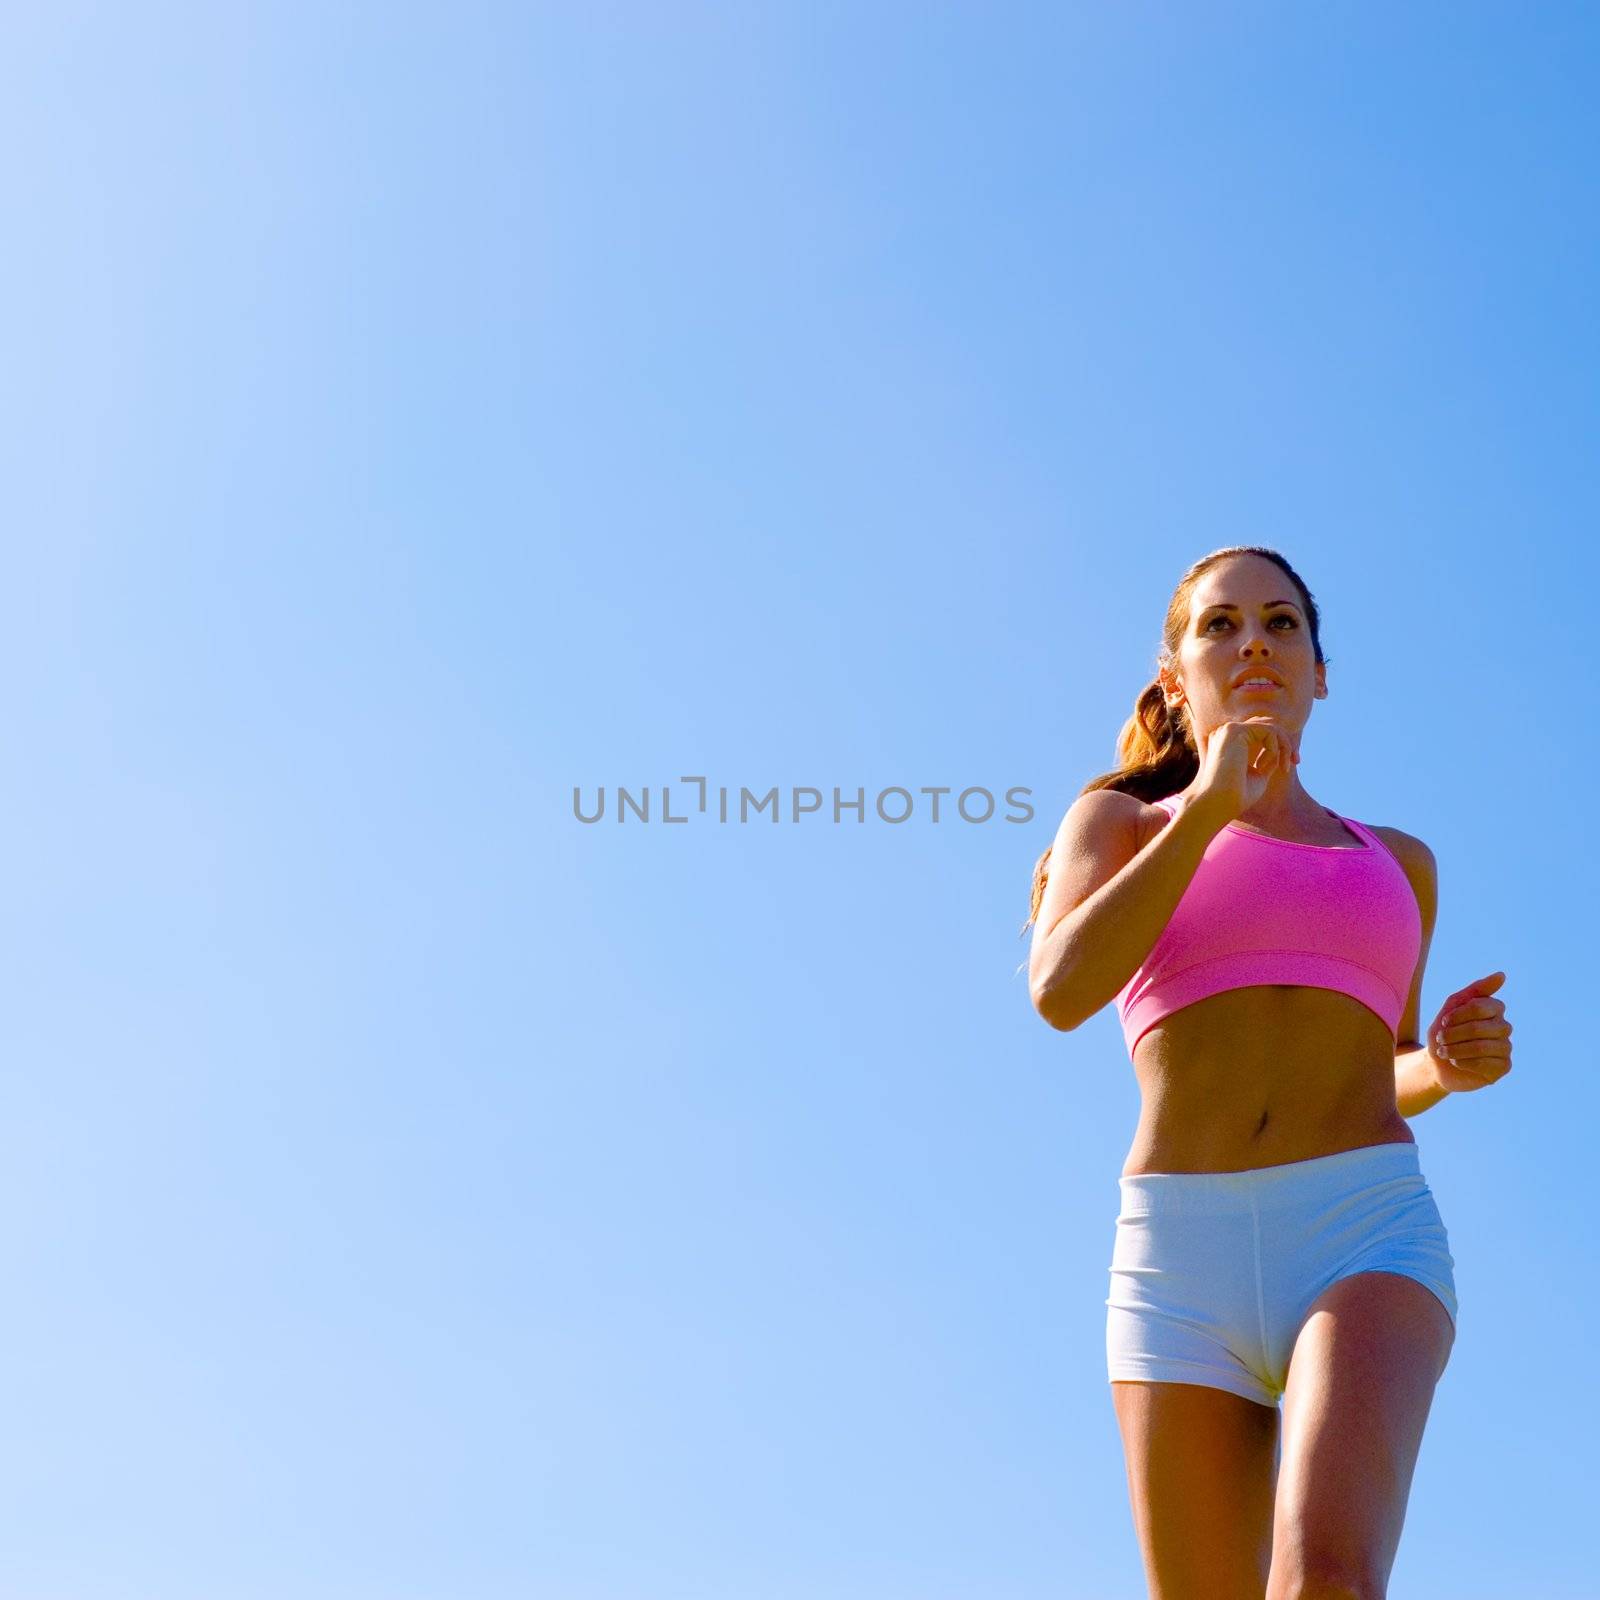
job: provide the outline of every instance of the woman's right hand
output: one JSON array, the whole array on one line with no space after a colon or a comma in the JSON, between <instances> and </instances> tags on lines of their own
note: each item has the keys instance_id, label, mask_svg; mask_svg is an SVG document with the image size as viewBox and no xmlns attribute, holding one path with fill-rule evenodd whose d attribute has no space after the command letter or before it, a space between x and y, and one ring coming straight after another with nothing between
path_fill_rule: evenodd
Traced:
<instances>
[{"instance_id":1,"label":"woman's right hand","mask_svg":"<svg viewBox=\"0 0 1600 1600\"><path fill-rule=\"evenodd\" d=\"M1299 760L1293 732L1281 722L1265 715L1222 724L1209 735L1199 773L1190 788L1191 796L1224 822L1232 821L1259 801L1275 771L1291 769Z\"/></svg>"}]
</instances>

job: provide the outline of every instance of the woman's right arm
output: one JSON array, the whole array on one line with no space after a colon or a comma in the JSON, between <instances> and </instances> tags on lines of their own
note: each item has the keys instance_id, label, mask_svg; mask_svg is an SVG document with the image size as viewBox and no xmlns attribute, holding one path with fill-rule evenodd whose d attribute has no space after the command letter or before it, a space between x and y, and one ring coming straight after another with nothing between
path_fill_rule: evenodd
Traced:
<instances>
[{"instance_id":1,"label":"woman's right arm","mask_svg":"<svg viewBox=\"0 0 1600 1600\"><path fill-rule=\"evenodd\" d=\"M1144 807L1134 796L1105 788L1078 796L1064 816L1048 858L1047 879L1035 925L1029 963L1030 994L1035 1008L1052 1027L1069 1032L1110 1002L1143 962L1170 919L1212 839L1228 818L1200 797L1180 802L1173 818L1143 850L1137 847Z\"/></svg>"}]
</instances>

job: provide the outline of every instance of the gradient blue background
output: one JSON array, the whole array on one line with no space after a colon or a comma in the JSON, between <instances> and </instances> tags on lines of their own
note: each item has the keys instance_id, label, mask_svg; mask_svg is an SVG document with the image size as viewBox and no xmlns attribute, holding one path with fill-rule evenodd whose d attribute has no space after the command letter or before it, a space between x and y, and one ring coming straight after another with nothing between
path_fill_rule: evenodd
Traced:
<instances>
[{"instance_id":1,"label":"gradient blue background","mask_svg":"<svg viewBox=\"0 0 1600 1600\"><path fill-rule=\"evenodd\" d=\"M1421 835L1438 854L1442 902L1423 1006L1498 968L1517 1039L1514 1074L1413 1124L1457 1256L1461 1333L1426 1435L1391 1591L1396 1600L1590 1597L1595 1331L1593 982L1597 360L1596 12L1579 4L828 5L29 6L3 24L6 797L1 1188L0 1591L19 1600L1137 1600L1144 1592L1102 1350L1106 1271L1137 1090L1111 1011L1063 1036L1033 1014L1020 964L1031 867L1152 675L1163 605L1186 564L1222 543L1267 542L1298 564L1324 610L1331 693L1308 726L1301 780L1324 804ZM572 819L573 786L675 787L685 774L747 787L1028 786L1033 820L596 825Z\"/></svg>"}]
</instances>

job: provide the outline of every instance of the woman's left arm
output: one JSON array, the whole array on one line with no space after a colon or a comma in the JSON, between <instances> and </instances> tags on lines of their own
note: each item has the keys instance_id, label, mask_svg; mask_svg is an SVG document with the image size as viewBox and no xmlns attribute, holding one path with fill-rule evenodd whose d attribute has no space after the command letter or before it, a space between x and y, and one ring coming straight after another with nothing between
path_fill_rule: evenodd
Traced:
<instances>
[{"instance_id":1,"label":"woman's left arm","mask_svg":"<svg viewBox=\"0 0 1600 1600\"><path fill-rule=\"evenodd\" d=\"M1395 828L1375 829L1401 862L1416 896L1422 921L1422 938L1411 988L1397 1028L1395 1063L1396 1104L1401 1115L1410 1118L1430 1108L1451 1093L1474 1091L1496 1082L1511 1070L1510 1023L1504 1019L1505 1003L1492 994L1506 978L1503 971L1479 979L1450 995L1440 1008L1424 1040L1418 1030L1422 984L1437 913L1437 865L1432 851L1424 842Z\"/></svg>"}]
</instances>

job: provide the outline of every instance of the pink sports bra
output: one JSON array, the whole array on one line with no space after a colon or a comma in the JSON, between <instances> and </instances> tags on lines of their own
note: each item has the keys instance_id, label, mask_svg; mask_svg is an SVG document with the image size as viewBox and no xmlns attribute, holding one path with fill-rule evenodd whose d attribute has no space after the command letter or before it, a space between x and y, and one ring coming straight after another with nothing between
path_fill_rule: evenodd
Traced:
<instances>
[{"instance_id":1,"label":"pink sports bra","mask_svg":"<svg viewBox=\"0 0 1600 1600\"><path fill-rule=\"evenodd\" d=\"M1130 1058L1141 1035L1169 1014L1217 992L1253 985L1290 984L1332 989L1352 996L1397 1030L1421 949L1421 914L1405 869L1383 841L1360 823L1339 817L1362 841L1362 847L1322 847L1274 838L1229 822L1215 835L1161 935L1115 1000ZM1156 801L1171 817L1180 797Z\"/></svg>"}]
</instances>

